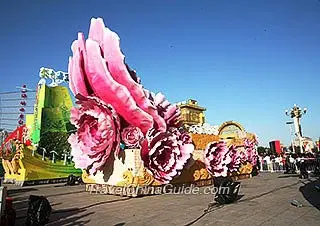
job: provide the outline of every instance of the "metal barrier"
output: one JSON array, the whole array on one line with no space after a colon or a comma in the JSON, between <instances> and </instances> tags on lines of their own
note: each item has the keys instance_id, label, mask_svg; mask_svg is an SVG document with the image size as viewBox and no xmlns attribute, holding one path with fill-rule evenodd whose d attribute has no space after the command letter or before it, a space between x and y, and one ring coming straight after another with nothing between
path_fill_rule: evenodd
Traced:
<instances>
[{"instance_id":1,"label":"metal barrier","mask_svg":"<svg viewBox=\"0 0 320 226\"><path fill-rule=\"evenodd\" d=\"M266 163L268 162L264 160L260 163L260 171L273 172L284 172L285 170L285 165L281 162L277 162L273 160L272 159L270 163Z\"/></svg>"},{"instance_id":2,"label":"metal barrier","mask_svg":"<svg viewBox=\"0 0 320 226\"><path fill-rule=\"evenodd\" d=\"M318 158L302 158L298 159L294 159L296 160L293 162L286 161L285 163L281 162L276 162L273 160L268 164L264 159L260 164L260 171L263 172L275 172L296 173L300 173L300 169L302 169L307 172L310 173L320 174L320 159Z\"/></svg>"}]
</instances>

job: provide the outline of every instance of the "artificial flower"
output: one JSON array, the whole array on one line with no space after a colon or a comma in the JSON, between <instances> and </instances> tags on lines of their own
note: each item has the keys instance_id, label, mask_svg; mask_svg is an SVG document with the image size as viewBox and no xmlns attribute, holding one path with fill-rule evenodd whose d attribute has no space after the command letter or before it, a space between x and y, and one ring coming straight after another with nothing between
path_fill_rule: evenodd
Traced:
<instances>
[{"instance_id":1,"label":"artificial flower","mask_svg":"<svg viewBox=\"0 0 320 226\"><path fill-rule=\"evenodd\" d=\"M78 99L77 104L81 107L77 108L73 107L71 110L71 122L77 127L77 132L69 137L69 141L72 149L71 153L77 168L85 169L89 169L91 174L95 173L103 167L110 155L112 151L119 153L120 143L120 124L118 116L112 107L96 97L84 97L80 95L76 95Z\"/></svg>"}]
</instances>

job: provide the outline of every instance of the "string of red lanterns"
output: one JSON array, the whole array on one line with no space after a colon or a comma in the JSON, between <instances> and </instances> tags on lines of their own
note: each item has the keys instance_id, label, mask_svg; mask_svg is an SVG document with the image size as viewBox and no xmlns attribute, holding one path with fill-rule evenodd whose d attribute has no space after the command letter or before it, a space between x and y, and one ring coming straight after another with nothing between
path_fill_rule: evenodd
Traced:
<instances>
[{"instance_id":1,"label":"string of red lanterns","mask_svg":"<svg viewBox=\"0 0 320 226\"><path fill-rule=\"evenodd\" d=\"M25 112L25 107L27 104L26 100L27 98L27 86L25 85L23 85L21 89L21 99L20 103L21 107L19 110L20 112L18 123L19 127L20 126L24 124Z\"/></svg>"}]
</instances>

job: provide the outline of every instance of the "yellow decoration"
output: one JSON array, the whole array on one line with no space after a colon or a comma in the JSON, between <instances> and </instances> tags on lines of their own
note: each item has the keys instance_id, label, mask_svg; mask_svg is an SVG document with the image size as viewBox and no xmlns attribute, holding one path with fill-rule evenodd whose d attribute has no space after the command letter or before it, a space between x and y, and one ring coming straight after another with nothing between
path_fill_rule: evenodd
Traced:
<instances>
[{"instance_id":1,"label":"yellow decoration","mask_svg":"<svg viewBox=\"0 0 320 226\"><path fill-rule=\"evenodd\" d=\"M196 150L204 150L210 142L217 141L219 141L219 136L214 135L202 134L190 134Z\"/></svg>"},{"instance_id":2,"label":"yellow decoration","mask_svg":"<svg viewBox=\"0 0 320 226\"><path fill-rule=\"evenodd\" d=\"M172 184L188 183L192 183L200 180L204 180L211 179L212 177L207 170L204 163L202 161L198 160L193 160L193 163L190 164L192 164L189 168L185 167L182 171L181 175L173 179Z\"/></svg>"},{"instance_id":3,"label":"yellow decoration","mask_svg":"<svg viewBox=\"0 0 320 226\"><path fill-rule=\"evenodd\" d=\"M35 152L35 147L29 146L27 147L22 144L17 143L17 150L12 160L6 160L2 159L3 167L5 171L4 181L13 182L17 185L22 185L28 181L47 180L54 179L67 178L71 174L75 175L79 175L79 171L70 165L63 165L63 161L57 161L56 163L52 163L49 159L42 160L42 156ZM34 155L31 154L34 152Z\"/></svg>"},{"instance_id":4,"label":"yellow decoration","mask_svg":"<svg viewBox=\"0 0 320 226\"><path fill-rule=\"evenodd\" d=\"M239 174L251 174L252 172L253 167L252 164L248 163L245 163L247 164L241 166L239 170Z\"/></svg>"},{"instance_id":5,"label":"yellow decoration","mask_svg":"<svg viewBox=\"0 0 320 226\"><path fill-rule=\"evenodd\" d=\"M96 182L94 181L96 180L89 178L89 174L85 171L87 170L83 170L82 173L82 181L87 184L91 184Z\"/></svg>"},{"instance_id":6,"label":"yellow decoration","mask_svg":"<svg viewBox=\"0 0 320 226\"><path fill-rule=\"evenodd\" d=\"M128 170L123 173L123 178L124 180L118 183L117 182L117 186L125 186L123 187L132 186L144 186L153 185L151 186L161 185L160 183L156 181L152 175L144 168L141 168L140 172L138 176L133 176L133 172Z\"/></svg>"},{"instance_id":7,"label":"yellow decoration","mask_svg":"<svg viewBox=\"0 0 320 226\"><path fill-rule=\"evenodd\" d=\"M181 121L183 124L188 126L200 124L198 125L205 123L205 117L204 113L206 110L206 109L200 106L196 100L189 99L187 102L182 102L177 104L177 105L180 109L181 113Z\"/></svg>"}]
</instances>

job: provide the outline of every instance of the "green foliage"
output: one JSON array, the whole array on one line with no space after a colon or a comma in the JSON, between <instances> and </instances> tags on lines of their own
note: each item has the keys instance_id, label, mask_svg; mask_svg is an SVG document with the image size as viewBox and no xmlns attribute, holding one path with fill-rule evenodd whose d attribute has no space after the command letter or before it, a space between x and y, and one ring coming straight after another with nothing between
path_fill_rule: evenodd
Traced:
<instances>
[{"instance_id":1,"label":"green foliage","mask_svg":"<svg viewBox=\"0 0 320 226\"><path fill-rule=\"evenodd\" d=\"M67 122L66 125L66 129L67 131L72 133L72 132L76 131L76 127L70 122Z\"/></svg>"},{"instance_id":2,"label":"green foliage","mask_svg":"<svg viewBox=\"0 0 320 226\"><path fill-rule=\"evenodd\" d=\"M42 148L45 148L47 152L45 155L49 157L53 156L49 152L54 151L58 153L57 159L60 158L60 160L63 156L63 152L65 151L69 153L71 152L71 147L68 141L69 134L65 132L46 132L41 135L41 138L39 144L38 153L42 155Z\"/></svg>"},{"instance_id":3,"label":"green foliage","mask_svg":"<svg viewBox=\"0 0 320 226\"><path fill-rule=\"evenodd\" d=\"M66 132L65 120L64 120L61 108L56 107L58 108L44 108L42 114L42 132Z\"/></svg>"},{"instance_id":4,"label":"green foliage","mask_svg":"<svg viewBox=\"0 0 320 226\"><path fill-rule=\"evenodd\" d=\"M259 146L257 149L258 154L265 154L267 150L265 147Z\"/></svg>"},{"instance_id":5,"label":"green foliage","mask_svg":"<svg viewBox=\"0 0 320 226\"><path fill-rule=\"evenodd\" d=\"M0 162L0 177L3 177L5 175L5 171L3 167L2 162Z\"/></svg>"}]
</instances>

